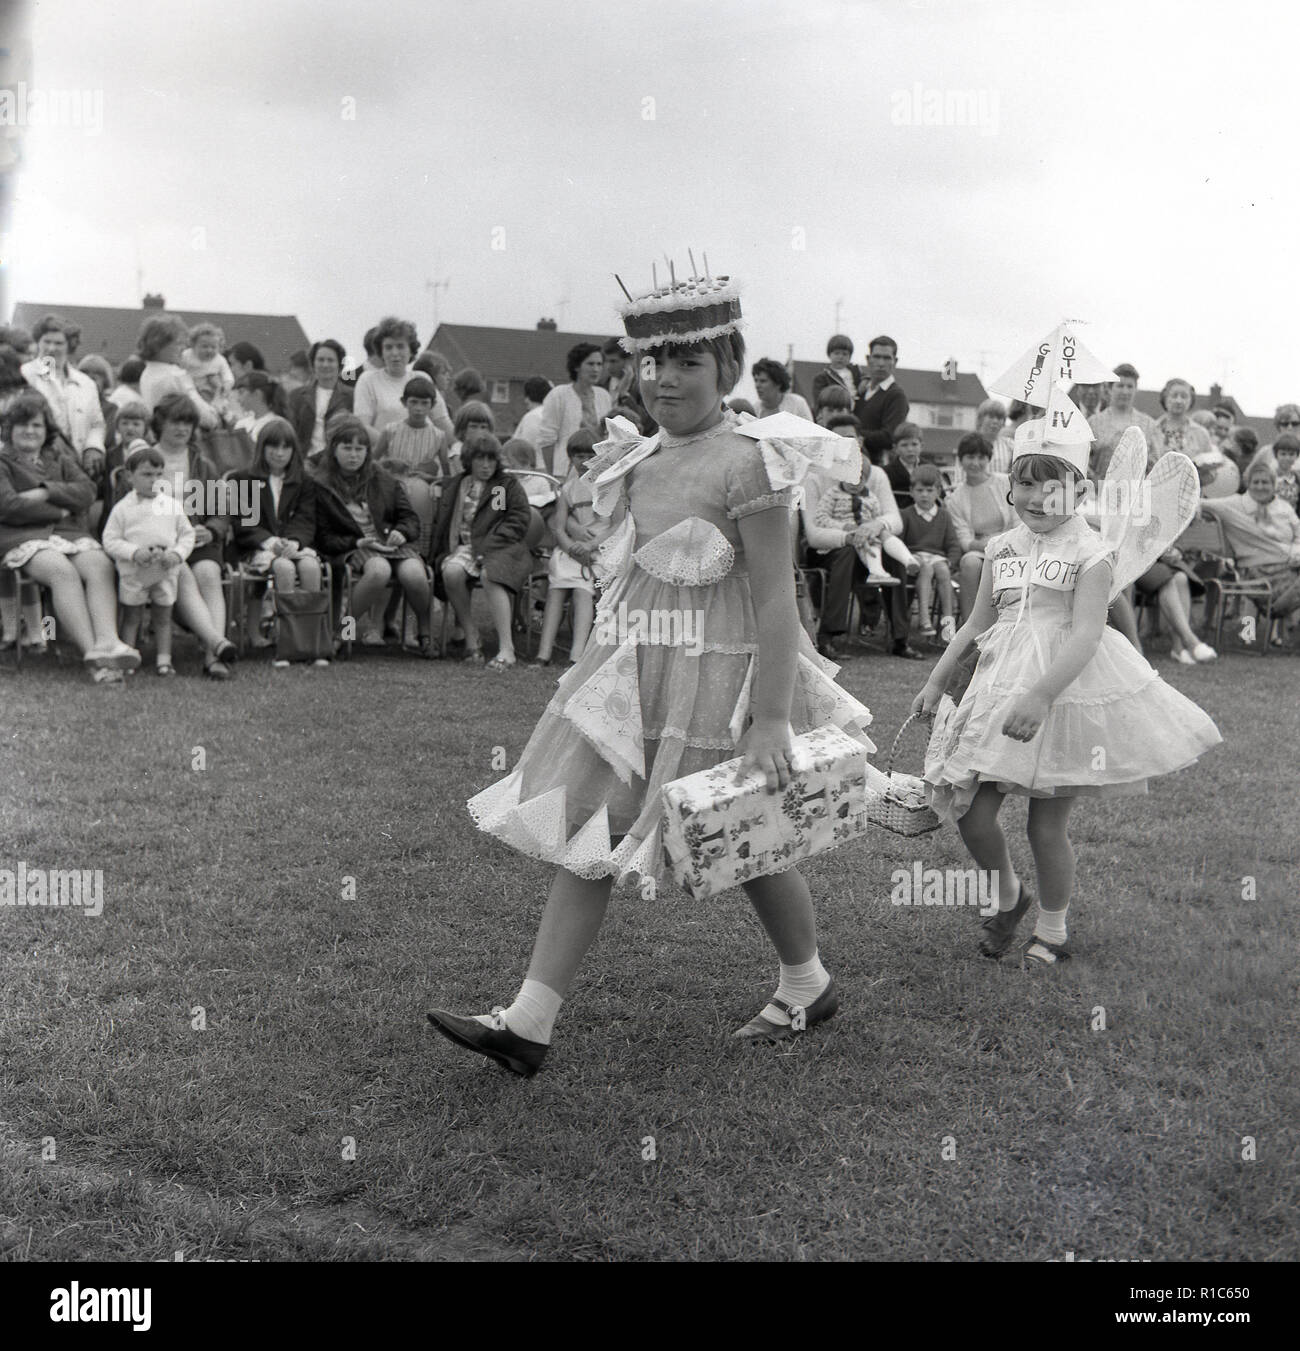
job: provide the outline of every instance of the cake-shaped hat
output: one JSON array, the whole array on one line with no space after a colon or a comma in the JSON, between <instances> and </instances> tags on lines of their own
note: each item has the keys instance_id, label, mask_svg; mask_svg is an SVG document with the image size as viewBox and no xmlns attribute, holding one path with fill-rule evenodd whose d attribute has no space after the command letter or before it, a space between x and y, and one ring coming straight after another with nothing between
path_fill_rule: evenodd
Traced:
<instances>
[{"instance_id":1,"label":"cake-shaped hat","mask_svg":"<svg viewBox=\"0 0 1300 1351\"><path fill-rule=\"evenodd\" d=\"M735 282L728 276L710 276L705 255L705 275L678 282L670 262L670 286L663 288L656 286L648 293L634 299L627 291L629 303L619 307L627 336L620 340L623 347L632 354L672 343L689 344L705 341L740 329L742 316L739 291Z\"/></svg>"}]
</instances>

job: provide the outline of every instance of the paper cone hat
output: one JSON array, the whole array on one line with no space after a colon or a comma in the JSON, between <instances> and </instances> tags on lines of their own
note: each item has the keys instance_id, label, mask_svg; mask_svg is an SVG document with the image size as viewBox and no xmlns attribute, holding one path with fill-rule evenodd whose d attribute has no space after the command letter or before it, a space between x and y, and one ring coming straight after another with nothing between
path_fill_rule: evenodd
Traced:
<instances>
[{"instance_id":1,"label":"paper cone hat","mask_svg":"<svg viewBox=\"0 0 1300 1351\"><path fill-rule=\"evenodd\" d=\"M1092 433L1086 417L1059 387L1053 387L1045 417L1024 422L1016 430L1011 463L1025 455L1044 454L1066 461L1086 477L1088 470Z\"/></svg>"},{"instance_id":2,"label":"paper cone hat","mask_svg":"<svg viewBox=\"0 0 1300 1351\"><path fill-rule=\"evenodd\" d=\"M1040 408L1047 407L1049 388L1058 383L1066 385L1107 383L1114 379L1114 374L1077 339L1075 321L1064 321L1038 344L1028 350L998 379L989 386L991 392Z\"/></svg>"}]
</instances>

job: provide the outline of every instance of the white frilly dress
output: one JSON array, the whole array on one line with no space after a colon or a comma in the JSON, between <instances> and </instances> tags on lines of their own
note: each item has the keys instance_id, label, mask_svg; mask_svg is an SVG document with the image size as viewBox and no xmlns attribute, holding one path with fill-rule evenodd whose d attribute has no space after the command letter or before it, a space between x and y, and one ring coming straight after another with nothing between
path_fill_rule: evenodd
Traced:
<instances>
[{"instance_id":1,"label":"white frilly dress","mask_svg":"<svg viewBox=\"0 0 1300 1351\"><path fill-rule=\"evenodd\" d=\"M694 438L638 437L629 424L615 419L612 439L601 444L587 472L600 516L610 516L620 501L628 508L623 522L599 552L607 579L585 655L563 676L513 771L469 800L467 806L479 827L522 852L590 879L611 877L622 886L664 880L661 790L666 783L733 758L746 725L758 646L757 621L738 522L755 511L792 511L797 485L812 465L799 443L751 439L728 414L724 423ZM872 714L833 680L839 667L818 655L801 626L792 623L800 644L790 723L796 735L833 722L874 751L865 731Z\"/></svg>"},{"instance_id":2,"label":"white frilly dress","mask_svg":"<svg viewBox=\"0 0 1300 1351\"><path fill-rule=\"evenodd\" d=\"M1183 769L1223 739L1205 711L1170 686L1119 632L1107 625L1093 658L1054 702L1038 734L1029 742L1012 739L1001 732L1011 703L1038 681L1070 636L1076 584L1087 569L1114 560L1111 548L1078 514L1048 533L1035 533L1021 523L989 540L985 556L994 566L995 623L977 639L978 661L959 705L947 693L941 698L926 755L924 775L929 803L942 818L954 821L966 813L981 782L992 781L1002 792L1037 797L1064 795L1111 796L1146 793L1147 779Z\"/></svg>"}]
</instances>

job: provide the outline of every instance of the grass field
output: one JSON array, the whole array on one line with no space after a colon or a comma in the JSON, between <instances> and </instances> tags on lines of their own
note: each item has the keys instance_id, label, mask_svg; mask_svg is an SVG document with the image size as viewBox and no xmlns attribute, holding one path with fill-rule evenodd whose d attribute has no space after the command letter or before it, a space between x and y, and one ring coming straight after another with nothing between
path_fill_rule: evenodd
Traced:
<instances>
[{"instance_id":1,"label":"grass field","mask_svg":"<svg viewBox=\"0 0 1300 1351\"><path fill-rule=\"evenodd\" d=\"M1144 798L1080 806L1074 822L1081 878L1070 922L1076 961L1053 972L979 958L974 913L894 907L887 900L893 868L967 863L954 830L911 841L882 833L809 864L826 959L843 989L842 1015L788 1049L730 1047L727 1033L762 1005L776 962L740 892L699 904L670 888L655 902L620 899L563 1012L546 1070L525 1083L447 1045L425 1023L428 1006L477 1011L512 998L525 964L549 872L473 830L462 801L494 778L493 747L515 760L556 676L529 668L499 678L455 664L371 656L318 671L245 665L229 685L137 675L124 690L92 689L79 670L34 663L17 676L2 671L0 866L103 869L104 914L0 907L0 1254L9 1259L576 1259L684 1259L1296 1258L1297 1193L1297 700L1300 660L1235 656L1207 669L1156 664L1217 720L1226 744ZM841 679L873 709L885 746L926 669L873 654L849 663ZM1005 811L1018 864L1028 866L1023 801Z\"/></svg>"}]
</instances>

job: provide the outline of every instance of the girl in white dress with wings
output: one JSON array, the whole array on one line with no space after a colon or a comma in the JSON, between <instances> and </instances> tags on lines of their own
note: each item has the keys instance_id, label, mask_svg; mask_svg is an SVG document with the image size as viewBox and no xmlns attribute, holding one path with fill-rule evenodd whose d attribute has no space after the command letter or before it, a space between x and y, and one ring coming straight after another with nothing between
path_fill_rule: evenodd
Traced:
<instances>
[{"instance_id":1,"label":"girl in white dress with wings","mask_svg":"<svg viewBox=\"0 0 1300 1351\"><path fill-rule=\"evenodd\" d=\"M1077 797L1145 793L1148 778L1178 771L1222 740L1205 712L1167 684L1125 638L1106 625L1107 605L1179 536L1196 510L1199 488L1195 466L1182 454L1167 453L1144 481L1147 448L1141 430L1132 427L1122 437L1099 493L1101 534L1091 529L1077 509L1087 470L1088 440L1046 430L1046 418L1024 423L1015 437L1010 499L1021 523L989 540L974 609L913 703L913 712L936 713L924 774L931 803L940 815L955 822L976 864L993 874L1001 911L984 921L980 952L996 958L1009 951L1032 896L1015 872L997 815L1007 792L1029 796L1028 833L1039 889L1039 913L1025 959L1048 966L1068 958L1066 917L1075 881L1075 858L1066 827ZM964 692L944 689L973 644L979 660Z\"/></svg>"}]
</instances>

